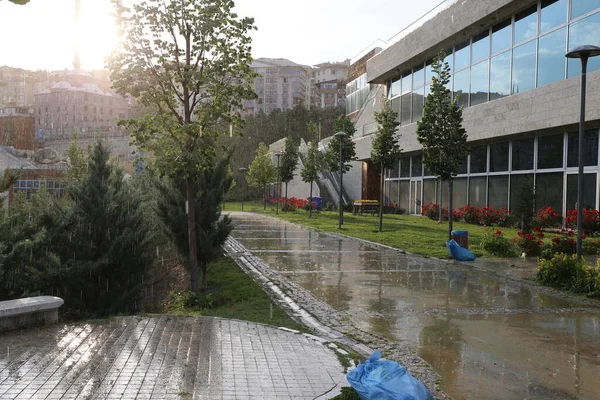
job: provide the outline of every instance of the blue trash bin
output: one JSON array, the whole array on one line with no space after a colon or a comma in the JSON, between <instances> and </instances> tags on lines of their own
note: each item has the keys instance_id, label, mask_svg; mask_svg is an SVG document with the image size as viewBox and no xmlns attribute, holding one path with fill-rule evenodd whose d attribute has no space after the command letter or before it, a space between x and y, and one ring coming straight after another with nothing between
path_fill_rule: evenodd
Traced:
<instances>
[{"instance_id":1,"label":"blue trash bin","mask_svg":"<svg viewBox=\"0 0 600 400\"><path fill-rule=\"evenodd\" d=\"M312 197L311 200L315 205L316 210L322 210L322 198L317 196L318 197Z\"/></svg>"},{"instance_id":2,"label":"blue trash bin","mask_svg":"<svg viewBox=\"0 0 600 400\"><path fill-rule=\"evenodd\" d=\"M466 230L453 230L452 229L451 234L452 239L456 241L462 248L468 249L468 231Z\"/></svg>"}]
</instances>

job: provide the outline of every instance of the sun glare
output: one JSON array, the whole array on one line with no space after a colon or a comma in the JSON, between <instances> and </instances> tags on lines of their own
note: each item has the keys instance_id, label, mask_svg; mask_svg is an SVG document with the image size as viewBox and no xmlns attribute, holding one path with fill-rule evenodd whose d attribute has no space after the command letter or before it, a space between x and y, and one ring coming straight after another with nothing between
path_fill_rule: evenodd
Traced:
<instances>
[{"instance_id":1,"label":"sun glare","mask_svg":"<svg viewBox=\"0 0 600 400\"><path fill-rule=\"evenodd\" d=\"M117 42L116 26L114 18L111 14L113 10L110 0L98 1L82 0L81 18L80 23L75 26L75 40L79 47L80 51L82 66L85 69L99 69L104 67L106 57L110 54Z\"/></svg>"}]
</instances>

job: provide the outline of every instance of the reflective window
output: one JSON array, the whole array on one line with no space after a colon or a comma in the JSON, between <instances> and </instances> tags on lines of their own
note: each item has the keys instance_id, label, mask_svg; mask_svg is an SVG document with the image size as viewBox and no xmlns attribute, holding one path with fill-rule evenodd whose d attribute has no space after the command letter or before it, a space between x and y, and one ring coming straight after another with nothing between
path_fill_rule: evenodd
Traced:
<instances>
[{"instance_id":1,"label":"reflective window","mask_svg":"<svg viewBox=\"0 0 600 400\"><path fill-rule=\"evenodd\" d=\"M402 95L409 93L412 89L412 74L408 73L404 74L401 81L402 85Z\"/></svg>"},{"instance_id":2,"label":"reflective window","mask_svg":"<svg viewBox=\"0 0 600 400\"><path fill-rule=\"evenodd\" d=\"M508 208L508 175L501 176L489 176L489 191L488 195L489 201L489 206L496 208L502 208L500 207Z\"/></svg>"},{"instance_id":3,"label":"reflective window","mask_svg":"<svg viewBox=\"0 0 600 400\"><path fill-rule=\"evenodd\" d=\"M411 119L413 123L421 119L423 112L424 92L424 88L422 86L421 88L414 90L412 94L412 117Z\"/></svg>"},{"instance_id":4,"label":"reflective window","mask_svg":"<svg viewBox=\"0 0 600 400\"><path fill-rule=\"evenodd\" d=\"M459 70L469 66L470 64L470 48L469 41L467 41L462 43L455 47L454 70Z\"/></svg>"},{"instance_id":5,"label":"reflective window","mask_svg":"<svg viewBox=\"0 0 600 400\"><path fill-rule=\"evenodd\" d=\"M492 28L492 54L497 53L510 47L511 45L511 38L512 34L511 29L511 20L509 19L497 25Z\"/></svg>"},{"instance_id":6,"label":"reflective window","mask_svg":"<svg viewBox=\"0 0 600 400\"><path fill-rule=\"evenodd\" d=\"M542 0L541 7L540 28L541 32L544 32L555 27L566 23L567 19L567 12L568 0Z\"/></svg>"},{"instance_id":7,"label":"reflective window","mask_svg":"<svg viewBox=\"0 0 600 400\"><path fill-rule=\"evenodd\" d=\"M468 171L468 158L467 156L461 165L458 170L458 174L466 174Z\"/></svg>"},{"instance_id":8,"label":"reflective window","mask_svg":"<svg viewBox=\"0 0 600 400\"><path fill-rule=\"evenodd\" d=\"M558 173L552 173L536 174L536 210L544 206L551 206L557 213L562 214L563 179L565 175L562 172Z\"/></svg>"},{"instance_id":9,"label":"reflective window","mask_svg":"<svg viewBox=\"0 0 600 400\"><path fill-rule=\"evenodd\" d=\"M388 174L389 178L398 178L399 176L399 162L396 162L393 168L391 168L388 170Z\"/></svg>"},{"instance_id":10,"label":"reflective window","mask_svg":"<svg viewBox=\"0 0 600 400\"><path fill-rule=\"evenodd\" d=\"M433 60L431 60L426 63L425 72L425 80L426 84L430 84L432 81L433 74L432 65Z\"/></svg>"},{"instance_id":11,"label":"reflective window","mask_svg":"<svg viewBox=\"0 0 600 400\"><path fill-rule=\"evenodd\" d=\"M470 164L470 174L477 173L485 173L487 170L487 145L478 146L471 149Z\"/></svg>"},{"instance_id":12,"label":"reflective window","mask_svg":"<svg viewBox=\"0 0 600 400\"><path fill-rule=\"evenodd\" d=\"M399 207L406 209L404 210L409 210L410 188L410 181L400 181L399 196Z\"/></svg>"},{"instance_id":13,"label":"reflective window","mask_svg":"<svg viewBox=\"0 0 600 400\"><path fill-rule=\"evenodd\" d=\"M418 88L424 86L424 69L425 68L421 67L419 68L414 70L413 75L413 89Z\"/></svg>"},{"instance_id":14,"label":"reflective window","mask_svg":"<svg viewBox=\"0 0 600 400\"><path fill-rule=\"evenodd\" d=\"M496 99L510 95L510 88L511 80L510 76L511 52L507 51L496 56L491 59L490 76L490 100Z\"/></svg>"},{"instance_id":15,"label":"reflective window","mask_svg":"<svg viewBox=\"0 0 600 400\"><path fill-rule=\"evenodd\" d=\"M596 173L583 174L583 201L582 206L586 209L595 209L596 199L596 186L597 180ZM571 210L576 209L577 195L577 174L569 174L567 177L567 188L566 197L567 205L566 203L567 210Z\"/></svg>"},{"instance_id":16,"label":"reflective window","mask_svg":"<svg viewBox=\"0 0 600 400\"><path fill-rule=\"evenodd\" d=\"M410 177L410 157L404 157L400 159L400 177Z\"/></svg>"},{"instance_id":17,"label":"reflective window","mask_svg":"<svg viewBox=\"0 0 600 400\"><path fill-rule=\"evenodd\" d=\"M457 209L461 208L467 204L468 198L467 193L468 195L467 188L467 177L463 178L457 178L453 179L453 209Z\"/></svg>"},{"instance_id":18,"label":"reflective window","mask_svg":"<svg viewBox=\"0 0 600 400\"><path fill-rule=\"evenodd\" d=\"M486 61L482 62L471 67L471 83L470 94L471 92L470 102L472 106L483 103L488 101L489 82L489 78L488 74L489 68L488 66L489 62L487 59Z\"/></svg>"},{"instance_id":19,"label":"reflective window","mask_svg":"<svg viewBox=\"0 0 600 400\"><path fill-rule=\"evenodd\" d=\"M428 204L429 202L436 203L437 203L436 196L436 191L437 181L432 179L426 179L424 180L423 181L423 204Z\"/></svg>"},{"instance_id":20,"label":"reflective window","mask_svg":"<svg viewBox=\"0 0 600 400\"><path fill-rule=\"evenodd\" d=\"M454 74L454 92L453 97L456 97L458 94L458 106L468 106L469 82L469 69L467 69Z\"/></svg>"},{"instance_id":21,"label":"reflective window","mask_svg":"<svg viewBox=\"0 0 600 400\"><path fill-rule=\"evenodd\" d=\"M453 64L453 52L451 48L450 50L446 51L446 55L447 54L444 60L445 63L448 63L448 65L450 68L450 72L452 73L454 67Z\"/></svg>"},{"instance_id":22,"label":"reflective window","mask_svg":"<svg viewBox=\"0 0 600 400\"><path fill-rule=\"evenodd\" d=\"M495 143L490 145L490 172L495 172L508 171L509 149L509 142L503 143Z\"/></svg>"},{"instance_id":23,"label":"reflective window","mask_svg":"<svg viewBox=\"0 0 600 400\"><path fill-rule=\"evenodd\" d=\"M401 98L399 97L397 97L393 99L392 98L391 103L392 109L398 114L397 117L397 121L401 121L401 108L400 110L401 102Z\"/></svg>"},{"instance_id":24,"label":"reflective window","mask_svg":"<svg viewBox=\"0 0 600 400\"><path fill-rule=\"evenodd\" d=\"M571 11L571 18L573 19L585 14L595 9L600 8L600 6L597 0L572 0Z\"/></svg>"},{"instance_id":25,"label":"reflective window","mask_svg":"<svg viewBox=\"0 0 600 400\"><path fill-rule=\"evenodd\" d=\"M424 87L424 102L431 92L431 85L429 84Z\"/></svg>"},{"instance_id":26,"label":"reflective window","mask_svg":"<svg viewBox=\"0 0 600 400\"><path fill-rule=\"evenodd\" d=\"M476 207L482 207L486 206L487 184L487 177L469 177L469 205Z\"/></svg>"},{"instance_id":27,"label":"reflective window","mask_svg":"<svg viewBox=\"0 0 600 400\"><path fill-rule=\"evenodd\" d=\"M389 97L391 98L397 96L401 94L401 79L399 78L395 79L397 80L392 81L392 82L390 86L390 92Z\"/></svg>"},{"instance_id":28,"label":"reflective window","mask_svg":"<svg viewBox=\"0 0 600 400\"><path fill-rule=\"evenodd\" d=\"M583 160L584 166L594 166L598 165L598 130L594 129L585 131L584 136L584 149ZM579 143L579 136L578 132L573 132L568 134L568 138L567 167L578 167Z\"/></svg>"},{"instance_id":29,"label":"reflective window","mask_svg":"<svg viewBox=\"0 0 600 400\"><path fill-rule=\"evenodd\" d=\"M545 136L538 138L538 169L557 168L563 168L563 134L558 134L560 135Z\"/></svg>"},{"instance_id":30,"label":"reflective window","mask_svg":"<svg viewBox=\"0 0 600 400\"><path fill-rule=\"evenodd\" d=\"M423 168L422 157L423 156L419 155L417 156L413 156L412 159L412 167L411 176L414 177L421 177L423 174Z\"/></svg>"},{"instance_id":31,"label":"reflective window","mask_svg":"<svg viewBox=\"0 0 600 400\"><path fill-rule=\"evenodd\" d=\"M410 93L409 91L409 93L402 96L401 99L401 122L403 125L408 124L411 122L411 101L412 97Z\"/></svg>"},{"instance_id":32,"label":"reflective window","mask_svg":"<svg viewBox=\"0 0 600 400\"><path fill-rule=\"evenodd\" d=\"M490 47L490 41L489 32L487 30L473 37L472 51L472 62L476 62L485 58L489 57Z\"/></svg>"},{"instance_id":33,"label":"reflective window","mask_svg":"<svg viewBox=\"0 0 600 400\"><path fill-rule=\"evenodd\" d=\"M569 42L568 49L571 50L576 47L584 44L600 46L600 35L597 33L600 32L600 13L597 13L571 25L569 29ZM581 63L579 59L568 59L568 77L579 76L581 73ZM587 73L600 69L600 57L594 57L588 60L587 69ZM596 5L598 4L596 0L595 1Z\"/></svg>"},{"instance_id":34,"label":"reflective window","mask_svg":"<svg viewBox=\"0 0 600 400\"><path fill-rule=\"evenodd\" d=\"M512 85L512 94L517 94L535 88L536 44L537 42L533 41L513 49Z\"/></svg>"},{"instance_id":35,"label":"reflective window","mask_svg":"<svg viewBox=\"0 0 600 400\"><path fill-rule=\"evenodd\" d=\"M397 181L391 181L393 182L389 182L387 198L387 202L390 203L395 202L397 203L399 199L399 182Z\"/></svg>"},{"instance_id":36,"label":"reflective window","mask_svg":"<svg viewBox=\"0 0 600 400\"><path fill-rule=\"evenodd\" d=\"M530 139L525 139L513 141L512 146L512 170L534 170L534 139L532 138Z\"/></svg>"},{"instance_id":37,"label":"reflective window","mask_svg":"<svg viewBox=\"0 0 600 400\"><path fill-rule=\"evenodd\" d=\"M539 38L538 63L538 87L553 83L565 79L565 59L566 27Z\"/></svg>"},{"instance_id":38,"label":"reflective window","mask_svg":"<svg viewBox=\"0 0 600 400\"><path fill-rule=\"evenodd\" d=\"M538 25L537 20L537 4L530 7L515 15L514 39L514 43L516 44L534 37L537 35L537 29Z\"/></svg>"}]
</instances>

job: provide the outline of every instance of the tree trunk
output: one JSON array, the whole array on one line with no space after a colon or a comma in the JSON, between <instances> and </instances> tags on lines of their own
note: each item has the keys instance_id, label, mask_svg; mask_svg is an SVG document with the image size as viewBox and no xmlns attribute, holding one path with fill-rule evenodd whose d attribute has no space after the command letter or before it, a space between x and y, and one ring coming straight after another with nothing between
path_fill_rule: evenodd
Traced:
<instances>
[{"instance_id":1,"label":"tree trunk","mask_svg":"<svg viewBox=\"0 0 600 400\"><path fill-rule=\"evenodd\" d=\"M267 185L265 184L263 188L263 199L264 211L266 211L266 205L267 189Z\"/></svg>"},{"instance_id":2,"label":"tree trunk","mask_svg":"<svg viewBox=\"0 0 600 400\"><path fill-rule=\"evenodd\" d=\"M379 223L378 232L382 232L383 218L383 214L384 186L384 169L385 171L383 164L381 164L380 173L380 186L379 207Z\"/></svg>"},{"instance_id":3,"label":"tree trunk","mask_svg":"<svg viewBox=\"0 0 600 400\"><path fill-rule=\"evenodd\" d=\"M200 288L202 289L206 289L207 287L206 283L207 279L207 264L203 262L202 262L200 266L200 273L201 271L200 280Z\"/></svg>"},{"instance_id":4,"label":"tree trunk","mask_svg":"<svg viewBox=\"0 0 600 400\"><path fill-rule=\"evenodd\" d=\"M196 234L195 211L195 186L191 177L186 180L186 194L187 200L188 230L189 262L188 268L190 275L191 290L196 293L198 289L198 278L197 274L198 272L197 251Z\"/></svg>"},{"instance_id":5,"label":"tree trunk","mask_svg":"<svg viewBox=\"0 0 600 400\"><path fill-rule=\"evenodd\" d=\"M310 188L309 205L309 219L312 215L312 206L313 188L313 183L311 180L310 184Z\"/></svg>"},{"instance_id":6,"label":"tree trunk","mask_svg":"<svg viewBox=\"0 0 600 400\"><path fill-rule=\"evenodd\" d=\"M452 235L451 235L453 223L453 180L452 176L449 180L449 196L448 203L449 201L448 214L449 223L448 226L448 240L452 239Z\"/></svg>"},{"instance_id":7,"label":"tree trunk","mask_svg":"<svg viewBox=\"0 0 600 400\"><path fill-rule=\"evenodd\" d=\"M443 199L442 186L442 181L440 178L439 183L439 194L438 213L438 223L440 223L440 225L443 221L442 203Z\"/></svg>"}]
</instances>

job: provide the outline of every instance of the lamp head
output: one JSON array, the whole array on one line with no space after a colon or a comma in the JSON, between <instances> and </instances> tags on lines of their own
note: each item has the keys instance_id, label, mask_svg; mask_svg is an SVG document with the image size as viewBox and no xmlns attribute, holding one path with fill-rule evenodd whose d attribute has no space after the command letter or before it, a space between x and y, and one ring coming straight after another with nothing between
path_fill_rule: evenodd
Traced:
<instances>
[{"instance_id":1,"label":"lamp head","mask_svg":"<svg viewBox=\"0 0 600 400\"><path fill-rule=\"evenodd\" d=\"M247 172L247 168L243 167L242 167L238 170L242 173L243 173Z\"/></svg>"},{"instance_id":2,"label":"lamp head","mask_svg":"<svg viewBox=\"0 0 600 400\"><path fill-rule=\"evenodd\" d=\"M345 136L346 134L345 132L339 131L341 132L337 132L334 136L341 137Z\"/></svg>"},{"instance_id":3,"label":"lamp head","mask_svg":"<svg viewBox=\"0 0 600 400\"><path fill-rule=\"evenodd\" d=\"M600 47L592 45L583 45L575 48L567 53L566 56L568 58L589 58L594 57L600 55Z\"/></svg>"}]
</instances>

